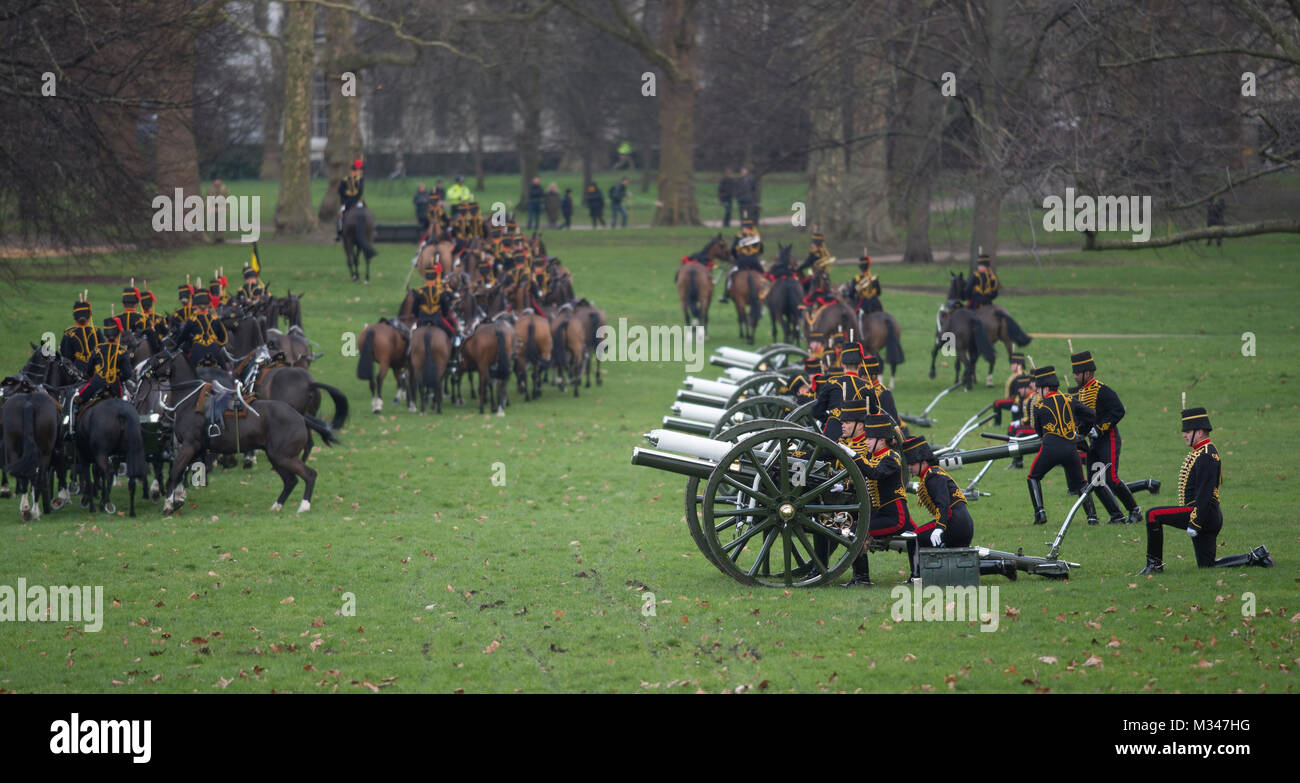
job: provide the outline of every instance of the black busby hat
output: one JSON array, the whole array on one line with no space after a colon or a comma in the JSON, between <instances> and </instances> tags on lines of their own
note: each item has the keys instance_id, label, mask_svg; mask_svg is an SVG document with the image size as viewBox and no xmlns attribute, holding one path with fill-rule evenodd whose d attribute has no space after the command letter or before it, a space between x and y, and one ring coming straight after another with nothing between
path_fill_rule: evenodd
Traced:
<instances>
[{"instance_id":1,"label":"black busby hat","mask_svg":"<svg viewBox=\"0 0 1300 783\"><path fill-rule=\"evenodd\" d=\"M863 353L862 346L858 343L852 342L846 344L841 351L840 355L841 363L847 366L854 365L861 365L863 362Z\"/></svg>"},{"instance_id":2,"label":"black busby hat","mask_svg":"<svg viewBox=\"0 0 1300 783\"><path fill-rule=\"evenodd\" d=\"M870 266L871 260L866 248L864 247L862 253L859 257L859 266L864 269Z\"/></svg>"},{"instance_id":3,"label":"black busby hat","mask_svg":"<svg viewBox=\"0 0 1300 783\"><path fill-rule=\"evenodd\" d=\"M244 266L242 273L244 279L248 279L253 278L258 276L258 272L250 266Z\"/></svg>"},{"instance_id":4,"label":"black busby hat","mask_svg":"<svg viewBox=\"0 0 1300 783\"><path fill-rule=\"evenodd\" d=\"M152 307L156 299L156 298L152 290L146 290L140 293L140 304L147 309Z\"/></svg>"},{"instance_id":5,"label":"black busby hat","mask_svg":"<svg viewBox=\"0 0 1300 783\"><path fill-rule=\"evenodd\" d=\"M1027 356L1022 352L1013 352L1010 356L1010 363L1019 364L1023 366L1027 365Z\"/></svg>"},{"instance_id":6,"label":"black busby hat","mask_svg":"<svg viewBox=\"0 0 1300 783\"><path fill-rule=\"evenodd\" d=\"M124 305L129 307L138 304L140 297L140 292L134 286L129 286L123 288L122 295L122 301Z\"/></svg>"},{"instance_id":7,"label":"black busby hat","mask_svg":"<svg viewBox=\"0 0 1300 783\"><path fill-rule=\"evenodd\" d=\"M981 245L978 250L978 255L977 262L981 264L987 264L991 262L991 257L983 249Z\"/></svg>"},{"instance_id":8,"label":"black busby hat","mask_svg":"<svg viewBox=\"0 0 1300 783\"><path fill-rule=\"evenodd\" d=\"M810 356L803 359L803 369L805 373L813 373L820 372L821 368L821 363L819 358Z\"/></svg>"},{"instance_id":9,"label":"black busby hat","mask_svg":"<svg viewBox=\"0 0 1300 783\"><path fill-rule=\"evenodd\" d=\"M178 285L178 298L183 302L190 301L194 293L194 287L187 283Z\"/></svg>"},{"instance_id":10,"label":"black busby hat","mask_svg":"<svg viewBox=\"0 0 1300 783\"><path fill-rule=\"evenodd\" d=\"M751 228L755 226L754 220L750 219L744 219L741 224L742 228Z\"/></svg>"},{"instance_id":11,"label":"black busby hat","mask_svg":"<svg viewBox=\"0 0 1300 783\"><path fill-rule=\"evenodd\" d=\"M112 316L103 320L102 324L105 335L110 338L117 337L122 331L122 324L118 317Z\"/></svg>"},{"instance_id":12,"label":"black busby hat","mask_svg":"<svg viewBox=\"0 0 1300 783\"><path fill-rule=\"evenodd\" d=\"M1077 373L1092 371L1096 371L1096 366L1091 355L1090 351L1082 351L1071 355L1072 372Z\"/></svg>"},{"instance_id":13,"label":"black busby hat","mask_svg":"<svg viewBox=\"0 0 1300 783\"><path fill-rule=\"evenodd\" d=\"M211 298L207 289L198 289L193 295L193 304L196 306L208 306L211 302Z\"/></svg>"},{"instance_id":14,"label":"black busby hat","mask_svg":"<svg viewBox=\"0 0 1300 783\"><path fill-rule=\"evenodd\" d=\"M870 354L863 357L862 365L865 370L873 375L878 375L882 368L881 361L877 355Z\"/></svg>"},{"instance_id":15,"label":"black busby hat","mask_svg":"<svg viewBox=\"0 0 1300 783\"><path fill-rule=\"evenodd\" d=\"M806 374L801 372L794 375L789 380L784 386L779 389L779 394L793 394L800 386L810 384Z\"/></svg>"},{"instance_id":16,"label":"black busby hat","mask_svg":"<svg viewBox=\"0 0 1300 783\"><path fill-rule=\"evenodd\" d=\"M874 437L879 438L892 439L894 432L892 420L886 415L878 413L869 415L865 418L864 430L867 437Z\"/></svg>"},{"instance_id":17,"label":"black busby hat","mask_svg":"<svg viewBox=\"0 0 1300 783\"><path fill-rule=\"evenodd\" d=\"M816 232L811 235L811 241L816 244L824 243L825 239L824 234L820 232Z\"/></svg>"},{"instance_id":18,"label":"black busby hat","mask_svg":"<svg viewBox=\"0 0 1300 783\"><path fill-rule=\"evenodd\" d=\"M865 379L854 376L845 376L838 380L843 384L844 400L841 406L839 418L842 421L867 421L868 400L870 392Z\"/></svg>"},{"instance_id":19,"label":"black busby hat","mask_svg":"<svg viewBox=\"0 0 1300 783\"><path fill-rule=\"evenodd\" d=\"M91 304L87 301L77 300L79 301L74 302L73 311L74 319L89 318L91 314Z\"/></svg>"},{"instance_id":20,"label":"black busby hat","mask_svg":"<svg viewBox=\"0 0 1300 783\"><path fill-rule=\"evenodd\" d=\"M808 337L809 342L825 342L826 336L824 332L820 332L810 331Z\"/></svg>"},{"instance_id":21,"label":"black busby hat","mask_svg":"<svg viewBox=\"0 0 1300 783\"><path fill-rule=\"evenodd\" d=\"M1048 365L1036 369L1033 374L1033 380L1036 385L1040 387L1053 388L1059 388L1059 381L1056 376L1054 366Z\"/></svg>"},{"instance_id":22,"label":"black busby hat","mask_svg":"<svg viewBox=\"0 0 1300 783\"><path fill-rule=\"evenodd\" d=\"M425 280L432 281L437 279L439 271L436 267L426 267L423 271L423 276Z\"/></svg>"},{"instance_id":23,"label":"black busby hat","mask_svg":"<svg viewBox=\"0 0 1300 783\"><path fill-rule=\"evenodd\" d=\"M902 445L902 453L907 463L912 464L924 462L935 462L936 458L925 437L921 436L914 436L904 441Z\"/></svg>"},{"instance_id":24,"label":"black busby hat","mask_svg":"<svg viewBox=\"0 0 1300 783\"><path fill-rule=\"evenodd\" d=\"M1206 408L1201 407L1183 409L1181 413L1182 428L1182 432L1189 432L1197 430L1202 430L1209 433L1212 429Z\"/></svg>"}]
</instances>

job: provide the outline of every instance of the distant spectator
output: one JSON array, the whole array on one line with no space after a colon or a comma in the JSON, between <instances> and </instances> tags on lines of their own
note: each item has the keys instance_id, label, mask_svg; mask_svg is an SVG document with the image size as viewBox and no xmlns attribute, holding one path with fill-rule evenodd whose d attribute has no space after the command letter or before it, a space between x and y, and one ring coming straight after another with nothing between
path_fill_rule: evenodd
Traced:
<instances>
[{"instance_id":1,"label":"distant spectator","mask_svg":"<svg viewBox=\"0 0 1300 783\"><path fill-rule=\"evenodd\" d=\"M413 203L417 220L420 227L420 234L422 235L427 232L429 225L429 214L430 195L424 183L419 183L413 199Z\"/></svg>"},{"instance_id":2,"label":"distant spectator","mask_svg":"<svg viewBox=\"0 0 1300 783\"><path fill-rule=\"evenodd\" d=\"M574 206L571 189L566 189L561 204L561 209L564 220L564 229L570 229Z\"/></svg>"},{"instance_id":3,"label":"distant spectator","mask_svg":"<svg viewBox=\"0 0 1300 783\"><path fill-rule=\"evenodd\" d=\"M740 211L741 220L753 220L757 225L758 221L756 197L756 187L754 181L747 168L741 168L740 175L733 187L733 194L738 204Z\"/></svg>"},{"instance_id":4,"label":"distant spectator","mask_svg":"<svg viewBox=\"0 0 1300 783\"><path fill-rule=\"evenodd\" d=\"M439 201L445 201L446 193L441 180L440 179L435 181L435 185L431 193L431 199Z\"/></svg>"},{"instance_id":5,"label":"distant spectator","mask_svg":"<svg viewBox=\"0 0 1300 783\"><path fill-rule=\"evenodd\" d=\"M545 192L540 183L540 177L534 177L529 187L527 195L527 207L528 213L526 225L526 231L532 231L539 230L541 221L540 217L544 204Z\"/></svg>"},{"instance_id":6,"label":"distant spectator","mask_svg":"<svg viewBox=\"0 0 1300 783\"><path fill-rule=\"evenodd\" d=\"M620 182L610 188L609 195L611 210L611 228L618 228L619 220L621 214L623 228L627 227L628 214L624 204L628 196L627 186L629 182L628 177L623 177Z\"/></svg>"},{"instance_id":7,"label":"distant spectator","mask_svg":"<svg viewBox=\"0 0 1300 783\"><path fill-rule=\"evenodd\" d=\"M632 159L633 147L630 142L624 140L617 147L618 159L614 167L616 169L636 168Z\"/></svg>"},{"instance_id":8,"label":"distant spectator","mask_svg":"<svg viewBox=\"0 0 1300 783\"><path fill-rule=\"evenodd\" d=\"M588 184L584 197L591 218L593 230L599 226L603 227L606 225L603 217L604 201L604 197L600 190L594 182Z\"/></svg>"},{"instance_id":9,"label":"distant spectator","mask_svg":"<svg viewBox=\"0 0 1300 783\"><path fill-rule=\"evenodd\" d=\"M718 184L717 192L719 203L724 207L724 213L722 227L729 227L731 216L735 184L734 173L732 169L727 168L723 177Z\"/></svg>"},{"instance_id":10,"label":"distant spectator","mask_svg":"<svg viewBox=\"0 0 1300 783\"><path fill-rule=\"evenodd\" d=\"M229 193L221 178L214 178L207 196L229 197ZM213 232L212 240L216 243L224 243L224 233L218 232Z\"/></svg>"},{"instance_id":11,"label":"distant spectator","mask_svg":"<svg viewBox=\"0 0 1300 783\"><path fill-rule=\"evenodd\" d=\"M1225 226L1226 202L1222 197L1211 199L1207 206L1207 227L1221 226ZM1217 240L1217 246L1222 246L1222 236L1214 238L1208 238L1206 243L1208 247Z\"/></svg>"},{"instance_id":12,"label":"distant spectator","mask_svg":"<svg viewBox=\"0 0 1300 783\"><path fill-rule=\"evenodd\" d=\"M545 208L547 215L549 229L557 229L561 208L561 199L557 183L551 182L548 186L545 196Z\"/></svg>"}]
</instances>

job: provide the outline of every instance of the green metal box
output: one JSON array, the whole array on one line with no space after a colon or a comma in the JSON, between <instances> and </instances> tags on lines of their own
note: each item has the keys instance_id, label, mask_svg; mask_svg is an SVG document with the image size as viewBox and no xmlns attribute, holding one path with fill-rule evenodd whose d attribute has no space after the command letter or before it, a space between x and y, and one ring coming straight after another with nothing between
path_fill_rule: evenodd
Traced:
<instances>
[{"instance_id":1,"label":"green metal box","mask_svg":"<svg viewBox=\"0 0 1300 783\"><path fill-rule=\"evenodd\" d=\"M919 569L923 586L955 587L976 586L980 585L980 560L978 548L919 548Z\"/></svg>"}]
</instances>

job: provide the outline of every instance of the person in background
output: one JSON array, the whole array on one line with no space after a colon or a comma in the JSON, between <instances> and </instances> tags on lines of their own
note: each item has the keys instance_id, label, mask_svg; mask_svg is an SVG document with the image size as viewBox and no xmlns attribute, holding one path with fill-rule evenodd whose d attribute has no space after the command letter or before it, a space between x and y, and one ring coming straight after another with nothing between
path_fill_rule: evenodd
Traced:
<instances>
[{"instance_id":1,"label":"person in background","mask_svg":"<svg viewBox=\"0 0 1300 783\"><path fill-rule=\"evenodd\" d=\"M1207 206L1207 227L1221 226L1225 225L1226 201L1221 197L1211 199ZM1207 239L1206 247L1217 242L1217 246L1222 246L1222 237Z\"/></svg>"},{"instance_id":2,"label":"person in background","mask_svg":"<svg viewBox=\"0 0 1300 783\"><path fill-rule=\"evenodd\" d=\"M545 210L547 215L548 229L557 229L561 208L561 200L557 183L553 181L549 184L545 194Z\"/></svg>"},{"instance_id":3,"label":"person in background","mask_svg":"<svg viewBox=\"0 0 1300 783\"><path fill-rule=\"evenodd\" d=\"M623 228L627 227L628 212L624 206L627 196L627 186L629 182L628 177L623 177L619 182L610 188L609 195L611 210L611 228L618 228L619 220L621 214Z\"/></svg>"},{"instance_id":4,"label":"person in background","mask_svg":"<svg viewBox=\"0 0 1300 783\"><path fill-rule=\"evenodd\" d=\"M599 226L604 227L605 223L603 217L604 201L604 197L597 185L593 181L587 185L584 197L591 219L593 230Z\"/></svg>"},{"instance_id":5,"label":"person in background","mask_svg":"<svg viewBox=\"0 0 1300 783\"><path fill-rule=\"evenodd\" d=\"M722 225L726 229L730 224L735 183L732 169L727 168L723 177L718 184L717 193L719 202L724 210Z\"/></svg>"},{"instance_id":6,"label":"person in background","mask_svg":"<svg viewBox=\"0 0 1300 783\"><path fill-rule=\"evenodd\" d=\"M572 194L572 190L566 188L561 204L561 210L564 220L564 229L571 229L571 223L574 207Z\"/></svg>"},{"instance_id":7,"label":"person in background","mask_svg":"<svg viewBox=\"0 0 1300 783\"><path fill-rule=\"evenodd\" d=\"M747 168L742 168L739 177L733 186L733 194L738 204L740 211L741 220L751 220L757 223L758 219L756 199L756 185Z\"/></svg>"},{"instance_id":8,"label":"person in background","mask_svg":"<svg viewBox=\"0 0 1300 783\"><path fill-rule=\"evenodd\" d=\"M214 178L207 195L228 198L229 193L221 178ZM225 238L224 233L218 232L213 232L212 239L214 243L224 243Z\"/></svg>"},{"instance_id":9,"label":"person in background","mask_svg":"<svg viewBox=\"0 0 1300 783\"><path fill-rule=\"evenodd\" d=\"M545 197L545 192L540 183L540 177L534 177L529 186L527 196L527 215L526 230L532 232L540 229L541 215Z\"/></svg>"},{"instance_id":10,"label":"person in background","mask_svg":"<svg viewBox=\"0 0 1300 783\"><path fill-rule=\"evenodd\" d=\"M632 159L633 147L628 141L625 140L619 143L617 150L618 154L618 159L614 167L616 169L636 168Z\"/></svg>"},{"instance_id":11,"label":"person in background","mask_svg":"<svg viewBox=\"0 0 1300 783\"><path fill-rule=\"evenodd\" d=\"M429 217L430 195L424 183L420 183L413 198L413 202L416 218L419 224L420 232L422 236L427 232L430 224Z\"/></svg>"}]
</instances>

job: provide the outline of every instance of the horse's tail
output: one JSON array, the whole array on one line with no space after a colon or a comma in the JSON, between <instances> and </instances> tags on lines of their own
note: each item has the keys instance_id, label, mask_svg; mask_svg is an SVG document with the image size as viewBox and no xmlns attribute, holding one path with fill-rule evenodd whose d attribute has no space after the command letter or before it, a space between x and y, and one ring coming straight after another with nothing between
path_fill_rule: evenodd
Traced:
<instances>
[{"instance_id":1,"label":"horse's tail","mask_svg":"<svg viewBox=\"0 0 1300 783\"><path fill-rule=\"evenodd\" d=\"M335 409L334 417L330 423L330 428L336 430L342 428L346 421L349 414L349 405L346 395L339 389L330 385L314 381L309 384L309 388L313 388L323 390L328 393L333 402Z\"/></svg>"},{"instance_id":2,"label":"horse's tail","mask_svg":"<svg viewBox=\"0 0 1300 783\"><path fill-rule=\"evenodd\" d=\"M29 399L23 402L22 425L22 450L18 460L8 466L8 472L19 478L35 480L40 453L39 447L35 439L35 432L34 419L36 404Z\"/></svg>"},{"instance_id":3,"label":"horse's tail","mask_svg":"<svg viewBox=\"0 0 1300 783\"><path fill-rule=\"evenodd\" d=\"M503 380L509 378L510 367L504 332L497 328L494 332L496 340L496 356L493 364L490 370L490 377L499 380Z\"/></svg>"},{"instance_id":4,"label":"horse's tail","mask_svg":"<svg viewBox=\"0 0 1300 783\"><path fill-rule=\"evenodd\" d=\"M600 324L600 317L598 313L593 310L589 313L590 327L590 332L588 336L588 347L595 351L599 345L598 333Z\"/></svg>"},{"instance_id":5,"label":"horse's tail","mask_svg":"<svg viewBox=\"0 0 1300 783\"><path fill-rule=\"evenodd\" d=\"M142 480L147 479L148 469L146 462L146 454L138 415L128 407L124 407L117 415L126 432L126 462L128 478Z\"/></svg>"},{"instance_id":6,"label":"horse's tail","mask_svg":"<svg viewBox=\"0 0 1300 783\"><path fill-rule=\"evenodd\" d=\"M1020 347L1028 345L1032 339L1007 312L998 310L1000 311L995 311L999 319L1005 322L1009 335L1014 343Z\"/></svg>"},{"instance_id":7,"label":"horse's tail","mask_svg":"<svg viewBox=\"0 0 1300 783\"><path fill-rule=\"evenodd\" d=\"M969 319L972 325L974 334L974 344L976 349L985 360L991 363L995 361L996 357L996 351L989 337L981 319L977 317L973 317Z\"/></svg>"},{"instance_id":8,"label":"horse's tail","mask_svg":"<svg viewBox=\"0 0 1300 783\"><path fill-rule=\"evenodd\" d=\"M374 376L374 354L373 347L375 328L370 328L365 333L362 342L356 373L357 379L371 381Z\"/></svg>"},{"instance_id":9,"label":"horse's tail","mask_svg":"<svg viewBox=\"0 0 1300 783\"><path fill-rule=\"evenodd\" d=\"M759 299L759 284L757 280L751 280L748 298L748 311L747 316L751 326L752 327L758 323L761 312L761 307Z\"/></svg>"},{"instance_id":10,"label":"horse's tail","mask_svg":"<svg viewBox=\"0 0 1300 783\"><path fill-rule=\"evenodd\" d=\"M699 318L701 314L698 300L699 292L696 277L692 270L687 270L688 286L687 299L691 314L693 318Z\"/></svg>"},{"instance_id":11,"label":"horse's tail","mask_svg":"<svg viewBox=\"0 0 1300 783\"><path fill-rule=\"evenodd\" d=\"M328 446L336 444L340 442L336 435L325 421L317 417L307 414L302 414L305 423L307 427L321 436L323 442Z\"/></svg>"},{"instance_id":12,"label":"horse's tail","mask_svg":"<svg viewBox=\"0 0 1300 783\"><path fill-rule=\"evenodd\" d=\"M528 323L526 340L525 345L525 356L526 360L531 366L540 363L540 354L535 335L535 320L530 318Z\"/></svg>"},{"instance_id":13,"label":"horse's tail","mask_svg":"<svg viewBox=\"0 0 1300 783\"><path fill-rule=\"evenodd\" d=\"M565 317L558 325L556 333L558 339L553 341L552 356L554 362L557 367L564 368L568 368L567 341L567 332L569 324L569 318Z\"/></svg>"},{"instance_id":14,"label":"horse's tail","mask_svg":"<svg viewBox=\"0 0 1300 783\"><path fill-rule=\"evenodd\" d=\"M426 329L424 333L424 346L423 365L421 375L421 384L424 389L438 389L440 382L438 368L432 352L431 345L432 329Z\"/></svg>"},{"instance_id":15,"label":"horse's tail","mask_svg":"<svg viewBox=\"0 0 1300 783\"><path fill-rule=\"evenodd\" d=\"M782 294L779 300L780 306L783 316L790 317L795 317L798 313L798 308L800 301L798 286L793 280L786 278L785 284L782 287Z\"/></svg>"},{"instance_id":16,"label":"horse's tail","mask_svg":"<svg viewBox=\"0 0 1300 783\"><path fill-rule=\"evenodd\" d=\"M886 328L885 361L892 366L904 363L905 359L904 352L901 343L896 322L892 317L884 318Z\"/></svg>"}]
</instances>

